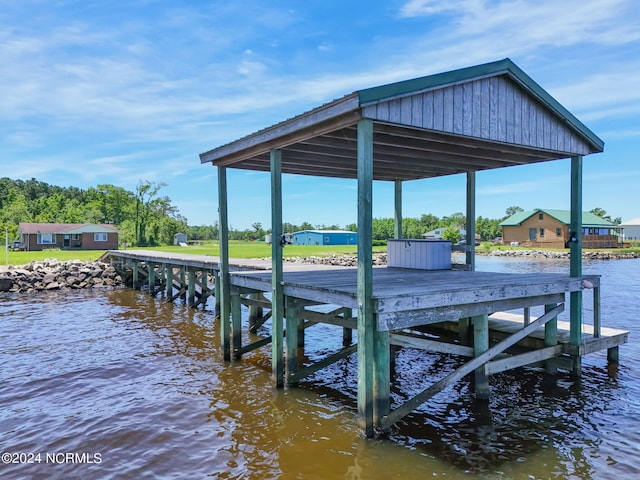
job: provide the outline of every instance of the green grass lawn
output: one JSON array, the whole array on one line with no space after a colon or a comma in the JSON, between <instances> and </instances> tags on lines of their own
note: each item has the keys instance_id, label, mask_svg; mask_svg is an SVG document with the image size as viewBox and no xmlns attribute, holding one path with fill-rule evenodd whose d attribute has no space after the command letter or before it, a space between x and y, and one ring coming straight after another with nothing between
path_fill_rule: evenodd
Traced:
<instances>
[{"instance_id":1,"label":"green grass lawn","mask_svg":"<svg viewBox=\"0 0 640 480\"><path fill-rule=\"evenodd\" d=\"M106 251L98 250L47 250L30 252L14 251L8 251L9 265L23 265L33 261L38 261L55 258L61 261L73 260L90 261L98 260ZM324 256L350 254L357 254L357 245L315 246L293 245L285 245L284 250L284 257ZM262 242L230 241L230 258L266 258L271 256L271 246ZM219 255L219 242L205 242L201 245L190 245L186 247L174 246L166 246L137 248L129 248L126 250L149 250L178 253ZM387 251L385 246L376 246L373 251L380 252ZM6 264L6 257L0 259L1 264Z\"/></svg>"},{"instance_id":2,"label":"green grass lawn","mask_svg":"<svg viewBox=\"0 0 640 480\"><path fill-rule=\"evenodd\" d=\"M23 265L33 261L38 261L55 258L61 261L73 260L90 261L96 260L106 252L100 250L47 250L30 252L8 251L8 265ZM284 257L293 257L322 256L353 254L357 254L357 246L352 245L319 246L287 245L284 248ZM262 242L230 241L230 258L267 258L271 256L271 246ZM168 246L137 248L129 248L126 250L148 250L219 256L219 242L205 242L201 245L190 245L186 247L174 246ZM509 250L524 250L528 248L520 247L500 246L485 243L476 249L478 253L489 253L492 249ZM608 249L602 250L613 253L640 253L640 248L628 248L624 249ZM373 246L374 252L386 252L386 246ZM4 258L0 258L0 265L6 264L6 253Z\"/></svg>"}]
</instances>

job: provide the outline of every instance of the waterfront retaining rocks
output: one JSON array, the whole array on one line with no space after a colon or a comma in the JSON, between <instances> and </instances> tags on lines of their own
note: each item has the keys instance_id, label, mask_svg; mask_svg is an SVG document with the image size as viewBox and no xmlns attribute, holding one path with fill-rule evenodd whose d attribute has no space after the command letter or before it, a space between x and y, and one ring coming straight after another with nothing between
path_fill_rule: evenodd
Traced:
<instances>
[{"instance_id":1,"label":"waterfront retaining rocks","mask_svg":"<svg viewBox=\"0 0 640 480\"><path fill-rule=\"evenodd\" d=\"M570 259L569 251L524 250L494 250L487 253L483 252L476 252L476 255L483 256L517 257L526 258ZM357 266L357 257L354 255L333 255L328 256L290 257L285 259L285 261L297 263L320 264L342 266ZM640 258L640 255L636 253L622 253L612 250L611 252L605 251L593 251L583 252L582 259L589 260L604 260L627 259ZM386 265L386 253L373 253L373 265Z\"/></svg>"},{"instance_id":2,"label":"waterfront retaining rocks","mask_svg":"<svg viewBox=\"0 0 640 480\"><path fill-rule=\"evenodd\" d=\"M294 263L317 264L341 266L349 267L353 266L357 266L357 255L333 255L329 256L320 256L298 257L288 257L283 260ZM386 253L373 253L373 265L386 265Z\"/></svg>"},{"instance_id":3,"label":"waterfront retaining rocks","mask_svg":"<svg viewBox=\"0 0 640 480\"><path fill-rule=\"evenodd\" d=\"M26 265L3 267L0 271L0 278L5 279L5 284L11 284L7 291L16 292L28 292L67 289L96 288L111 288L123 285L122 279L113 266L99 262L83 262L78 260L66 261L60 261L56 259L48 259L43 261L34 261Z\"/></svg>"},{"instance_id":4,"label":"waterfront retaining rocks","mask_svg":"<svg viewBox=\"0 0 640 480\"><path fill-rule=\"evenodd\" d=\"M97 288L111 288L125 285L123 280L114 267L101 262L61 261L54 259L48 259L43 261L35 261L23 266L0 267L0 291L27 292L66 289ZM484 255L508 257L565 259L569 259L569 252L559 251L531 250L494 250L488 253L477 252L478 255ZM331 256L316 256L284 258L289 262L343 266L349 266L353 267L357 265L357 255L333 255ZM629 259L640 258L638 253L619 253L612 250L611 252L603 251L583 252L583 259L598 260ZM373 265L385 265L387 259L385 253L373 253Z\"/></svg>"},{"instance_id":5,"label":"waterfront retaining rocks","mask_svg":"<svg viewBox=\"0 0 640 480\"><path fill-rule=\"evenodd\" d=\"M484 253L477 252L477 255L483 255L507 257L540 258L565 259L569 259L570 255L568 251L525 250L494 250L489 253ZM598 260L631 259L640 257L637 253L622 253L612 250L610 251L583 251L582 256L583 259Z\"/></svg>"}]
</instances>

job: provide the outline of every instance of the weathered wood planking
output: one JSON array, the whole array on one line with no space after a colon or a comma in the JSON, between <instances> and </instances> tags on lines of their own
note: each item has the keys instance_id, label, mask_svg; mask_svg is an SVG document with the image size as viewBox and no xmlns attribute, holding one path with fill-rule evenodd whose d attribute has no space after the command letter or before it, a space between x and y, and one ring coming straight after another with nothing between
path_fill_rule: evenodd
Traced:
<instances>
[{"instance_id":1,"label":"weathered wood planking","mask_svg":"<svg viewBox=\"0 0 640 480\"><path fill-rule=\"evenodd\" d=\"M210 270L219 270L220 266L220 258L216 256L181 253L162 252L150 250L113 250L106 252L105 257L113 259L128 259L146 262L163 262L195 268ZM235 259L230 259L230 268L234 270L268 270L272 267L270 260L254 259Z\"/></svg>"},{"instance_id":2,"label":"weathered wood planking","mask_svg":"<svg viewBox=\"0 0 640 480\"><path fill-rule=\"evenodd\" d=\"M589 153L589 145L558 119L554 118L540 103L535 100L514 81L505 76L493 76L459 84L451 85L398 98L391 99L368 105L363 108L363 116L380 121L406 125L513 144L585 155Z\"/></svg>"},{"instance_id":3,"label":"weathered wood planking","mask_svg":"<svg viewBox=\"0 0 640 480\"><path fill-rule=\"evenodd\" d=\"M391 330L469 316L492 313L498 310L517 308L563 302L565 293L582 290L582 279L559 274L505 274L501 273L445 270L433 271L379 267L373 269L373 294L374 310L378 317L378 329ZM317 302L335 304L350 308L357 308L356 268L342 268L337 270L284 272L284 295ZM259 272L235 272L230 279L233 285L262 291L270 291L270 275ZM590 275L589 279L597 285L600 279Z\"/></svg>"},{"instance_id":4,"label":"weathered wood planking","mask_svg":"<svg viewBox=\"0 0 640 480\"><path fill-rule=\"evenodd\" d=\"M520 315L502 311L497 312L490 316L489 322L492 330L508 333L512 333L522 328L524 318ZM600 336L594 336L594 325L584 323L581 328L582 334L582 341L585 343L591 343L600 339L604 340L607 337L620 337L620 343L626 343L629 331L607 327L601 327L600 332ZM558 321L558 341L561 343L569 343L570 339L570 322L562 321ZM531 337L540 339L544 339L544 330L540 330L532 332Z\"/></svg>"}]
</instances>

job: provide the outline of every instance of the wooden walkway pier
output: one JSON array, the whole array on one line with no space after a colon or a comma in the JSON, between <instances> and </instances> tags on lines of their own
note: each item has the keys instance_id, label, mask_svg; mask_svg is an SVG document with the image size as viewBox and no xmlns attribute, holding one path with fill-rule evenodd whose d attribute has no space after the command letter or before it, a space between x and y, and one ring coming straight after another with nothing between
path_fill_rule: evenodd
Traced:
<instances>
[{"instance_id":1,"label":"wooden walkway pier","mask_svg":"<svg viewBox=\"0 0 640 480\"><path fill-rule=\"evenodd\" d=\"M188 305L195 307L205 304L208 298L212 296L216 299L216 313L219 309L220 292L215 289L220 287L220 281L215 279L219 274L220 258L207 255L186 255L148 250L119 250L107 252L102 259L109 262L120 270L126 279L130 276L129 284L134 288L146 288L152 296L162 291L166 293L168 301L173 301L177 298L186 299ZM232 266L233 270L250 270L271 269L271 262L266 260L251 260L235 259Z\"/></svg>"}]
</instances>

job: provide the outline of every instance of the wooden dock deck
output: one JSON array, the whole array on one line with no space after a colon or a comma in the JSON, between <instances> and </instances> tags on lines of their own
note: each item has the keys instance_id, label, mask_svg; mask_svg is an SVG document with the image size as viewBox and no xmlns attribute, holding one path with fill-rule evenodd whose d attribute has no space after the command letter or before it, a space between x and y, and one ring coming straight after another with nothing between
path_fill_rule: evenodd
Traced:
<instances>
[{"instance_id":1,"label":"wooden dock deck","mask_svg":"<svg viewBox=\"0 0 640 480\"><path fill-rule=\"evenodd\" d=\"M374 310L378 318L378 329L385 331L491 313L496 311L562 302L565 293L582 290L583 278L575 278L559 274L509 274L471 271L439 270L430 271L415 269L376 267L373 271L373 294ZM316 270L313 265L307 265L304 271L288 271L285 263L284 280L284 295L320 303L335 304L353 309L357 308L357 269L345 268L329 272ZM232 285L266 292L271 291L271 277L269 272L235 272L231 278ZM588 277L591 282L599 283L598 277Z\"/></svg>"},{"instance_id":2,"label":"wooden dock deck","mask_svg":"<svg viewBox=\"0 0 640 480\"><path fill-rule=\"evenodd\" d=\"M128 260L139 262L161 263L179 265L188 267L213 271L219 270L220 257L210 255L164 252L152 250L112 250L107 252L104 257L107 261ZM234 259L230 267L235 270L271 270L271 259Z\"/></svg>"},{"instance_id":3,"label":"wooden dock deck","mask_svg":"<svg viewBox=\"0 0 640 480\"><path fill-rule=\"evenodd\" d=\"M552 374L559 368L575 371L583 355L607 349L609 361L617 361L617 347L627 341L628 332L600 327L599 313L599 276L573 277L561 274L513 274L451 270L431 271L399 268L377 267L373 269L372 307L376 321L374 366L377 389L375 396L380 429L384 431L419 405L470 373L474 374L476 393L480 399L489 396L489 375L526 365L543 366ZM283 356L274 348L272 358L275 381L292 386L321 369L356 352L352 331L357 329L358 296L356 268L284 262L282 286L286 328L270 328L272 334L242 345L241 305L250 306L250 322L262 324L271 316L273 286L270 260L229 259L229 318L220 318L225 359L239 358L244 354L266 345L287 342ZM112 264L137 272L137 287L145 283L152 294L162 291L171 302L182 295L190 306L197 306L213 294L219 302L220 265L218 257L143 251L111 251L107 257ZM392 345L469 357L469 361L404 404L392 409L390 398ZM343 328L343 348L312 365L302 366L300 347L304 347L304 329L318 323L330 324ZM585 288L594 288L594 322L581 327L581 341L577 344L571 340L570 324L556 320L564 308L566 293L581 291ZM425 336L420 333L429 328L454 331L456 337ZM537 318L530 318L531 307L543 307L545 313ZM522 314L496 312L522 310Z\"/></svg>"}]
</instances>

